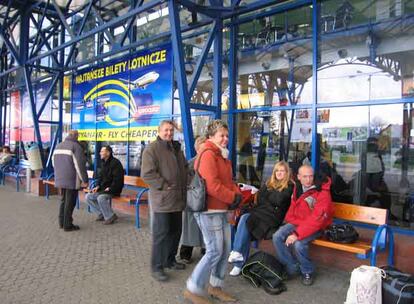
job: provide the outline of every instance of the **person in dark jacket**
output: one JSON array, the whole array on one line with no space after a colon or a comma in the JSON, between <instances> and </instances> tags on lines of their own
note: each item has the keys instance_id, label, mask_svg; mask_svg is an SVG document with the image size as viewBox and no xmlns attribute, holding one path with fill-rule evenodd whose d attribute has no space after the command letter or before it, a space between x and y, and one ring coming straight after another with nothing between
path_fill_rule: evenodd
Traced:
<instances>
[{"instance_id":1,"label":"person in dark jacket","mask_svg":"<svg viewBox=\"0 0 414 304\"><path fill-rule=\"evenodd\" d=\"M72 231L79 230L79 226L73 224L72 214L75 207L79 188L88 186L88 177L86 169L86 161L83 149L82 148L78 141L78 130L71 130L65 140L56 147L53 156L52 161L54 169L55 187L60 188L61 190L61 203L59 211L59 226L65 230L63 231Z\"/></svg>"},{"instance_id":2,"label":"person in dark jacket","mask_svg":"<svg viewBox=\"0 0 414 304\"><path fill-rule=\"evenodd\" d=\"M190 264L194 246L195 247L201 247L201 254L203 255L205 252L205 247L203 243L203 237L201 231L193 214L194 213L190 211L186 210L183 213L183 218L180 253L179 253L180 261L186 264ZM196 138L194 146L197 155L188 162L188 181L195 175L194 167L194 163L201 150L203 149L205 141L208 140L203 136Z\"/></svg>"},{"instance_id":3,"label":"person in dark jacket","mask_svg":"<svg viewBox=\"0 0 414 304\"><path fill-rule=\"evenodd\" d=\"M177 262L175 257L177 252L181 235L182 225L182 213L186 204L186 187L187 173L186 168L187 164L179 142L173 140L175 125L174 121L165 120L160 123L157 139L146 147L143 153L141 172L141 176L149 186L149 201L153 217L152 224L152 234L153 238L152 242L151 269L153 278L159 281L166 281L169 277L164 273L164 268L172 268L178 270L184 269L185 265Z\"/></svg>"},{"instance_id":4,"label":"person in dark jacket","mask_svg":"<svg viewBox=\"0 0 414 304\"><path fill-rule=\"evenodd\" d=\"M233 276L238 276L241 272L242 267L248 259L251 240L271 239L273 235L283 222L290 205L291 197L293 190L293 184L291 181L291 176L288 164L282 161L275 164L272 174L266 184L259 191L256 195L257 205L247 213L241 216L238 224L233 246L233 250L230 254L229 258L229 262L235 265L229 274Z\"/></svg>"},{"instance_id":5,"label":"person in dark jacket","mask_svg":"<svg viewBox=\"0 0 414 304\"><path fill-rule=\"evenodd\" d=\"M308 255L309 243L319 237L325 228L332 223L333 213L333 206L330 192L331 180L328 178L314 179L314 172L312 167L308 165L303 165L299 168L298 175L298 179L293 192L291 204L285 218L286 224L280 227L273 236L273 243L276 249L278 259L286 268L288 275L294 276L300 272L302 276L302 284L307 285L313 284L313 278L314 266Z\"/></svg>"},{"instance_id":6,"label":"person in dark jacket","mask_svg":"<svg viewBox=\"0 0 414 304\"><path fill-rule=\"evenodd\" d=\"M114 196L118 196L121 194L124 183L124 170L120 161L113 156L113 152L111 146L103 146L100 151L100 155L102 162L101 169L97 181L97 185L91 192L86 195L86 200L92 211L98 214L97 221L103 221L104 225L114 224L118 217L113 211L111 205L111 198Z\"/></svg>"}]
</instances>

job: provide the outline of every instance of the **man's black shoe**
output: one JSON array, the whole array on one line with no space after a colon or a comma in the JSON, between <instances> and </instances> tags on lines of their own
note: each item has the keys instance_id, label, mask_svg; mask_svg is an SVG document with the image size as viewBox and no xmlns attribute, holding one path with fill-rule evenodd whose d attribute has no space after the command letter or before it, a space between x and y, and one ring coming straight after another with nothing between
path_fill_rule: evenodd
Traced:
<instances>
[{"instance_id":1,"label":"man's black shoe","mask_svg":"<svg viewBox=\"0 0 414 304\"><path fill-rule=\"evenodd\" d=\"M100 216L99 214L96 220L97 221L104 221L104 217L101 213Z\"/></svg>"},{"instance_id":2,"label":"man's black shoe","mask_svg":"<svg viewBox=\"0 0 414 304\"><path fill-rule=\"evenodd\" d=\"M303 285L308 286L312 285L313 283L313 277L311 273L304 273L306 274L302 274L302 279L301 281Z\"/></svg>"},{"instance_id":3,"label":"man's black shoe","mask_svg":"<svg viewBox=\"0 0 414 304\"><path fill-rule=\"evenodd\" d=\"M182 263L180 263L176 261L171 264L165 267L169 269L180 270L184 270L186 267L186 265Z\"/></svg>"},{"instance_id":4,"label":"man's black shoe","mask_svg":"<svg viewBox=\"0 0 414 304\"><path fill-rule=\"evenodd\" d=\"M63 230L67 232L80 230L80 227L76 225L72 225L68 227L64 227L63 229L65 229Z\"/></svg>"},{"instance_id":5,"label":"man's black shoe","mask_svg":"<svg viewBox=\"0 0 414 304\"><path fill-rule=\"evenodd\" d=\"M168 276L165 274L163 270L159 270L161 271L153 271L152 273L152 277L156 280L160 282L163 282L168 280Z\"/></svg>"}]
</instances>

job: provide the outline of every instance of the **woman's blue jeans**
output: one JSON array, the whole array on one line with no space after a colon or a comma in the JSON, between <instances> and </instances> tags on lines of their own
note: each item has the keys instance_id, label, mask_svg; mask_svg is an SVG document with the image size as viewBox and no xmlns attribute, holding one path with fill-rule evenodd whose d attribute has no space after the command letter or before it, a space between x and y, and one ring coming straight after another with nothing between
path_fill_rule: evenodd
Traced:
<instances>
[{"instance_id":1,"label":"woman's blue jeans","mask_svg":"<svg viewBox=\"0 0 414 304\"><path fill-rule=\"evenodd\" d=\"M230 251L231 245L230 225L227 220L227 215L224 211L223 213L194 213L194 216L202 232L204 243L206 248L206 252L194 269L190 277L187 281L187 288L190 292L202 295L204 293L208 283L214 287L222 287L224 282L225 275L227 268L227 258Z\"/></svg>"},{"instance_id":2,"label":"woman's blue jeans","mask_svg":"<svg viewBox=\"0 0 414 304\"><path fill-rule=\"evenodd\" d=\"M234 240L233 247L233 251L237 251L237 252L241 253L244 259L243 261L233 263L233 265L242 268L243 266L246 262L249 256L251 237L247 227L247 219L249 218L250 214L246 213L241 216L238 224Z\"/></svg>"}]
</instances>

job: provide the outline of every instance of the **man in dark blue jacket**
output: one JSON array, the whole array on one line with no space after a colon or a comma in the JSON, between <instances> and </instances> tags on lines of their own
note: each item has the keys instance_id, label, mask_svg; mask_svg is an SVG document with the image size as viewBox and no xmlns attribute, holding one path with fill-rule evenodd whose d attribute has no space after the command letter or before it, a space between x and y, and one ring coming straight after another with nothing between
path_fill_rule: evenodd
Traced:
<instances>
[{"instance_id":1,"label":"man in dark blue jacket","mask_svg":"<svg viewBox=\"0 0 414 304\"><path fill-rule=\"evenodd\" d=\"M112 224L116 221L118 217L113 211L111 205L111 198L114 196L118 196L121 194L124 183L124 170L120 161L113 157L113 152L111 146L105 146L101 148L100 155L102 162L101 168L97 180L97 186L91 190L93 191L86 195L86 200L91 209L98 214L97 221L104 221L103 224L107 225Z\"/></svg>"},{"instance_id":2,"label":"man in dark blue jacket","mask_svg":"<svg viewBox=\"0 0 414 304\"><path fill-rule=\"evenodd\" d=\"M59 226L65 230L63 231L70 231L79 230L79 226L73 224L72 214L75 206L78 195L78 190L82 187L87 187L88 183L88 177L86 169L86 161L83 149L82 148L78 141L78 130L71 130L65 140L57 146L54 152L52 160L54 168L55 184L56 187L61 189L61 196L62 194L59 216Z\"/></svg>"}]
</instances>

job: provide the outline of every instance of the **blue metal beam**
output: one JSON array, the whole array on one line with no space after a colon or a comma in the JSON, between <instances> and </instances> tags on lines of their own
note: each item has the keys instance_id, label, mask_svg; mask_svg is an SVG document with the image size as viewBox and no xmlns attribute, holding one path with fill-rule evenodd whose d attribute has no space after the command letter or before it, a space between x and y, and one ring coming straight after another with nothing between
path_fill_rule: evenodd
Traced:
<instances>
[{"instance_id":1,"label":"blue metal beam","mask_svg":"<svg viewBox=\"0 0 414 304\"><path fill-rule=\"evenodd\" d=\"M236 155L237 131L236 126L236 114L234 113L234 109L237 109L237 90L238 68L237 52L238 48L238 35L239 27L236 23L237 17L232 17L232 25L230 28L230 41L229 64L228 78L229 92L228 116L229 136L229 143L228 147L229 149L230 159L232 162L233 172L236 172L236 166L237 162ZM238 0L233 0L232 4L234 7L238 5L240 1Z\"/></svg>"},{"instance_id":2,"label":"blue metal beam","mask_svg":"<svg viewBox=\"0 0 414 304\"><path fill-rule=\"evenodd\" d=\"M41 18L39 24L37 27L37 32L35 38L33 42L32 52L30 53L29 57L32 56L33 52L38 41L39 35L40 37L40 33L42 30L43 22L46 15L46 5L41 16ZM47 4L49 4L49 1L51 0L47 0ZM31 16L32 20L34 19L33 16Z\"/></svg>"},{"instance_id":3,"label":"blue metal beam","mask_svg":"<svg viewBox=\"0 0 414 304\"><path fill-rule=\"evenodd\" d=\"M45 163L43 151L43 147L40 130L39 123L36 113L36 107L33 92L33 90L29 68L28 66L25 66L23 70L26 85L26 89L29 96L31 107L32 116L34 125L35 136L36 136L38 146L40 151L42 163L43 168Z\"/></svg>"},{"instance_id":4,"label":"blue metal beam","mask_svg":"<svg viewBox=\"0 0 414 304\"><path fill-rule=\"evenodd\" d=\"M190 82L189 91L189 96L192 96L195 88L196 88L197 82L201 73L210 49L213 41L214 36L216 33L218 29L218 28L216 20L213 24L213 26L210 31L206 42L199 57Z\"/></svg>"},{"instance_id":5,"label":"blue metal beam","mask_svg":"<svg viewBox=\"0 0 414 304\"><path fill-rule=\"evenodd\" d=\"M232 8L227 8L223 6L218 5L216 6L212 5L208 6L199 5L189 0L179 0L177 1L190 11L193 12L202 14L211 18L217 18L225 14L225 13L229 13L232 12Z\"/></svg>"},{"instance_id":6,"label":"blue metal beam","mask_svg":"<svg viewBox=\"0 0 414 304\"><path fill-rule=\"evenodd\" d=\"M181 26L180 27L179 9L176 2L173 0L169 0L168 3L171 34L174 58L174 63L179 94L180 100L180 106L181 112L186 154L187 159L192 158L195 154L193 143L194 139L191 119L190 106L189 108L190 101L190 97L187 90L188 89L184 62L184 55L182 47Z\"/></svg>"},{"instance_id":7,"label":"blue metal beam","mask_svg":"<svg viewBox=\"0 0 414 304\"><path fill-rule=\"evenodd\" d=\"M289 10L295 9L303 6L312 4L312 0L297 0L295 1L288 1L281 4L272 8L266 10L260 13L251 14L251 15L243 17L239 17L235 22L239 24L245 23L282 12ZM241 6L237 9L235 9L235 13L232 15L240 15L245 13L252 12L260 8L262 4L266 6L273 5L275 4L275 1L269 0L271 1L257 1L251 5ZM225 26L230 26L227 22ZM254 8L258 6L259 8ZM230 17L229 15L225 17Z\"/></svg>"},{"instance_id":8,"label":"blue metal beam","mask_svg":"<svg viewBox=\"0 0 414 304\"><path fill-rule=\"evenodd\" d=\"M21 62L18 54L17 49L13 43L9 40L5 31L2 25L0 25L0 35L8 49L11 54L19 66L21 65Z\"/></svg>"},{"instance_id":9,"label":"blue metal beam","mask_svg":"<svg viewBox=\"0 0 414 304\"><path fill-rule=\"evenodd\" d=\"M313 48L312 57L312 120L312 141L311 162L313 167L316 172L319 168L319 157L320 155L318 138L317 133L317 117L318 89L318 83L317 79L318 75L319 53L319 45L318 41L319 37L319 30L318 26L319 14L319 4L317 0L312 0L312 50Z\"/></svg>"},{"instance_id":10,"label":"blue metal beam","mask_svg":"<svg viewBox=\"0 0 414 304\"><path fill-rule=\"evenodd\" d=\"M221 118L222 93L222 78L223 56L223 24L222 20L216 20L217 24L217 29L215 38L214 42L213 69L213 103L217 108L215 115L216 120Z\"/></svg>"},{"instance_id":11,"label":"blue metal beam","mask_svg":"<svg viewBox=\"0 0 414 304\"><path fill-rule=\"evenodd\" d=\"M50 97L53 95L56 84L58 80L61 76L60 74L57 74L53 79L51 84L45 97L44 101L43 101L41 106L37 113L37 118L39 119L41 116L46 106L49 101Z\"/></svg>"},{"instance_id":12,"label":"blue metal beam","mask_svg":"<svg viewBox=\"0 0 414 304\"><path fill-rule=\"evenodd\" d=\"M48 41L48 40L44 34L41 28L33 16L31 16L31 19L33 23L37 28L38 36L39 34L43 41L43 43L47 48L48 50L52 50L52 49ZM58 60L57 59L56 54L51 54L52 59L57 67L58 66L59 66Z\"/></svg>"},{"instance_id":13,"label":"blue metal beam","mask_svg":"<svg viewBox=\"0 0 414 304\"><path fill-rule=\"evenodd\" d=\"M130 31L130 29L133 23L136 18L136 15L129 20L124 32L121 37L120 41L119 42L120 45L123 45ZM135 4L131 6L131 9L135 9L135 8L140 6L143 4L144 0L138 0L140 1L134 0Z\"/></svg>"},{"instance_id":14,"label":"blue metal beam","mask_svg":"<svg viewBox=\"0 0 414 304\"><path fill-rule=\"evenodd\" d=\"M215 106L208 105L196 103L190 103L189 105L191 109L206 111L215 112L217 111L217 107Z\"/></svg>"},{"instance_id":15,"label":"blue metal beam","mask_svg":"<svg viewBox=\"0 0 414 304\"><path fill-rule=\"evenodd\" d=\"M85 12L85 13L82 19L80 27L77 33L77 36L81 35L81 34L83 31L84 27L86 24L87 18L88 18L94 1L92 0L90 0ZM72 44L70 49L67 59L64 65L65 69L68 66L72 59L74 52L76 48L76 44Z\"/></svg>"},{"instance_id":16,"label":"blue metal beam","mask_svg":"<svg viewBox=\"0 0 414 304\"><path fill-rule=\"evenodd\" d=\"M130 18L137 14L139 14L156 6L161 4L164 0L154 0L144 4L140 7L134 9L125 14L105 23L104 25L95 28L88 32L73 38L69 41L54 48L54 50L45 52L35 57L28 60L28 63L32 63L47 56L48 56L57 51L68 47L89 37L101 32L107 28L113 27Z\"/></svg>"}]
</instances>

